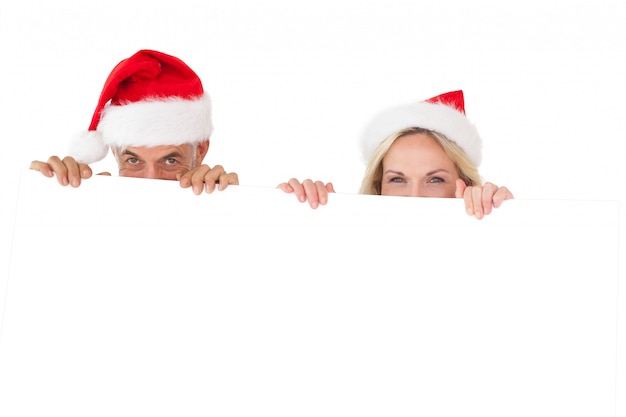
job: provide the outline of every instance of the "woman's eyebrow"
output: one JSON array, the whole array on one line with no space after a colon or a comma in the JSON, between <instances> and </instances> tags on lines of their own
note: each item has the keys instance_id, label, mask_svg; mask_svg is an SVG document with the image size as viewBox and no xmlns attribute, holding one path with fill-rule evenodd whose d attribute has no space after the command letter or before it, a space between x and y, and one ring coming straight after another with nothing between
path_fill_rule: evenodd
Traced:
<instances>
[{"instance_id":1,"label":"woman's eyebrow","mask_svg":"<svg viewBox=\"0 0 626 417\"><path fill-rule=\"evenodd\" d=\"M392 173L398 175L404 175L404 173L400 171L390 170L388 170L383 173L385 174Z\"/></svg>"},{"instance_id":2,"label":"woman's eyebrow","mask_svg":"<svg viewBox=\"0 0 626 417\"><path fill-rule=\"evenodd\" d=\"M436 169L431 171L426 174L428 176L441 172L450 173L447 170L443 169Z\"/></svg>"}]
</instances>

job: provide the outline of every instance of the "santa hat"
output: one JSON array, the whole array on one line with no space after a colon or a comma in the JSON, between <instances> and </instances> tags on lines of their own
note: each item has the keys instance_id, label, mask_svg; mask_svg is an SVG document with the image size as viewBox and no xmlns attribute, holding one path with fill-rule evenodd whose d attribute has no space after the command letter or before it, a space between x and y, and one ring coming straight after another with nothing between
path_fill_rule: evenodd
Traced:
<instances>
[{"instance_id":1,"label":"santa hat","mask_svg":"<svg viewBox=\"0 0 626 417\"><path fill-rule=\"evenodd\" d=\"M424 101L396 107L384 111L374 118L365 129L362 139L362 151L364 159L367 163L376 149L386 138L402 130L409 128L423 128L440 133L461 147L472 164L477 167L480 165L482 157L482 140L475 126L465 115L463 91L459 90L442 94Z\"/></svg>"},{"instance_id":2,"label":"santa hat","mask_svg":"<svg viewBox=\"0 0 626 417\"><path fill-rule=\"evenodd\" d=\"M92 163L103 159L106 155L109 147L152 147L164 145L175 146L188 143L196 144L209 138L213 130L210 98L203 90L202 83L194 71L178 58L160 52L149 50L142 50L122 61L114 68L106 81L89 127L87 132L83 132L71 143L69 154L79 162Z\"/></svg>"}]
</instances>

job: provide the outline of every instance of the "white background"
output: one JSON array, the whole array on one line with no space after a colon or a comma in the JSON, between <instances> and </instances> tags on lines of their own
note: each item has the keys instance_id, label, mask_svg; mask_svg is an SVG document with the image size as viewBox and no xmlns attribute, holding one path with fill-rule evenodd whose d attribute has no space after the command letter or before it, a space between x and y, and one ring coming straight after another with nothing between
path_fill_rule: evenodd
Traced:
<instances>
[{"instance_id":1,"label":"white background","mask_svg":"<svg viewBox=\"0 0 626 417\"><path fill-rule=\"evenodd\" d=\"M467 115L475 122L484 139L483 178L509 187L518 199L620 199L623 237L626 170L625 73L626 12L619 1L471 1L286 1L180 0L176 2L116 1L101 3L72 0L1 1L0 10L0 134L4 151L0 153L2 199L0 203L0 271L7 271L18 176L35 159L46 159L53 154L63 155L70 136L87 128L104 81L115 64L142 48L153 48L180 57L199 74L214 103L215 132L206 162L238 172L242 184L272 187L293 176L333 181L338 192L357 192L363 168L357 145L359 130L372 114L388 105L420 100L454 89L465 90ZM94 169L115 170L110 158ZM1 273L0 298L4 298L5 272ZM83 243L95 237L87 233L76 240ZM41 236L54 246L56 237Z\"/></svg>"}]
</instances>

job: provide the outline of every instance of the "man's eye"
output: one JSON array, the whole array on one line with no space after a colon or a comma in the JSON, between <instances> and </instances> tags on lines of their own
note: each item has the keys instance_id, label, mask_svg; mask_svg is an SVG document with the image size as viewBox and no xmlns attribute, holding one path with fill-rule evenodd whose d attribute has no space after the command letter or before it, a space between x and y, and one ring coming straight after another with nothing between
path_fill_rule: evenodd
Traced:
<instances>
[{"instance_id":1,"label":"man's eye","mask_svg":"<svg viewBox=\"0 0 626 417\"><path fill-rule=\"evenodd\" d=\"M177 163L176 159L172 158L169 158L165 160L165 164L168 165L173 165Z\"/></svg>"},{"instance_id":2,"label":"man's eye","mask_svg":"<svg viewBox=\"0 0 626 417\"><path fill-rule=\"evenodd\" d=\"M128 158L127 161L129 164L133 164L133 165L138 163L139 162L137 158L136 158L130 157L132 158Z\"/></svg>"}]
</instances>

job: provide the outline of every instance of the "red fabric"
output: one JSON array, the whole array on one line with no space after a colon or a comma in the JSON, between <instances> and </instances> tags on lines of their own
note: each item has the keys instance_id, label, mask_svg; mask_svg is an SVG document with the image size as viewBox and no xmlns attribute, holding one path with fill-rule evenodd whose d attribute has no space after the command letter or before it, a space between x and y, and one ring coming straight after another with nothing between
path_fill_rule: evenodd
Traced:
<instances>
[{"instance_id":1,"label":"red fabric","mask_svg":"<svg viewBox=\"0 0 626 417\"><path fill-rule=\"evenodd\" d=\"M429 99L424 101L435 104L436 103L441 103L456 109L465 115L464 101L463 90L458 90L456 91L448 92Z\"/></svg>"},{"instance_id":2,"label":"red fabric","mask_svg":"<svg viewBox=\"0 0 626 417\"><path fill-rule=\"evenodd\" d=\"M112 71L106 81L100 97L89 128L90 131L96 130L105 105L110 101L112 105L122 105L153 98L179 97L185 99L195 98L203 94L203 88L200 80L194 71L178 58L154 50L141 50L130 57L120 62Z\"/></svg>"}]
</instances>

